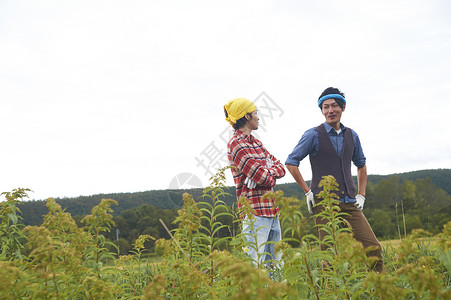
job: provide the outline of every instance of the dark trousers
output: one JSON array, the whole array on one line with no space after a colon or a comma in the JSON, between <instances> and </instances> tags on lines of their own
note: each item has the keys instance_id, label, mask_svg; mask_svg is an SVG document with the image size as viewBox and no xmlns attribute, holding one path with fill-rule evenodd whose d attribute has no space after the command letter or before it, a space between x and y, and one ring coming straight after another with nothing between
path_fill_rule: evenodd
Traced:
<instances>
[{"instance_id":1,"label":"dark trousers","mask_svg":"<svg viewBox=\"0 0 451 300\"><path fill-rule=\"evenodd\" d=\"M362 211L361 211L351 203L340 203L339 206L342 212L343 212L349 215L343 217L349 224L352 230L354 238L361 243L366 248L370 246L377 246L377 250L370 251L367 256L375 256L380 259L371 267L378 272L382 272L383 268L382 253L382 248L373 231ZM326 232L318 229L318 236L321 241L327 234ZM320 218L315 218L315 224L326 224L327 220ZM314 213L316 214L320 212L323 206L319 205L319 206L314 207ZM327 246L321 244L321 250L326 250Z\"/></svg>"}]
</instances>

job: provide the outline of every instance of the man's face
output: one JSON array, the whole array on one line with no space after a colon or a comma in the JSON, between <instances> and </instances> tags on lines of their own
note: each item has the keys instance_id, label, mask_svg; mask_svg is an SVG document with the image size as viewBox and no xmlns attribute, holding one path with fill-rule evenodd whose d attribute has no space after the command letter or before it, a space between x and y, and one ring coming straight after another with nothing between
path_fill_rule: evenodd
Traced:
<instances>
[{"instance_id":1,"label":"man's face","mask_svg":"<svg viewBox=\"0 0 451 300\"><path fill-rule=\"evenodd\" d=\"M335 99L328 99L323 101L321 110L328 124L336 129L339 127L341 117L342 113L345 109L345 104L343 105L343 109L339 106Z\"/></svg>"},{"instance_id":2,"label":"man's face","mask_svg":"<svg viewBox=\"0 0 451 300\"><path fill-rule=\"evenodd\" d=\"M252 117L253 118L247 117L246 117L248 122L247 122L250 129L253 130L257 130L259 126L259 119L257 111L257 109L250 114Z\"/></svg>"}]
</instances>

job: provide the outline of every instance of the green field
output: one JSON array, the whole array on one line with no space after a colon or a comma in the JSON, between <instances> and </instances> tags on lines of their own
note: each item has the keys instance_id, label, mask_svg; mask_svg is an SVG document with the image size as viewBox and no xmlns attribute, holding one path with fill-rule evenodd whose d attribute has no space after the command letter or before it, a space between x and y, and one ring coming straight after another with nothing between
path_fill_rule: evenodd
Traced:
<instances>
[{"instance_id":1,"label":"green field","mask_svg":"<svg viewBox=\"0 0 451 300\"><path fill-rule=\"evenodd\" d=\"M366 256L366 252L360 243L354 240L348 228L341 228L342 220L334 194L325 193L329 215L320 215L329 221L321 230L331 230L329 239L323 241L327 246L327 250L319 250L319 242L314 235L309 234L309 226L299 209L300 201L294 198L287 198L277 192L271 195L280 207L280 219L289 237L276 244L276 251L282 251L284 266L274 263L270 266L253 261L243 252L243 248L256 247L240 235L220 238L215 235L224 225L217 221L217 216L226 214L233 217L218 197L222 191L221 186L214 186L206 191L213 201L209 203L197 203L190 194L183 194L184 204L179 211L170 239L157 239L155 248L158 258L146 259L149 250L145 244L154 238L149 235L140 235L134 242L131 254L118 257L113 244L104 237L114 226L111 206L116 201L106 198L81 220L82 227L52 199L47 200L48 213L40 226L21 226L17 206L18 200L26 195L26 190L20 189L5 194L7 201L0 203L0 240L2 245L0 259L0 299L451 299L451 222L446 223L439 234L425 238L428 233L423 230L414 231L404 239L383 241L384 272L380 273L370 271L375 259ZM242 198L244 213L249 207L247 199ZM332 185L330 180L324 184L325 191Z\"/></svg>"}]
</instances>

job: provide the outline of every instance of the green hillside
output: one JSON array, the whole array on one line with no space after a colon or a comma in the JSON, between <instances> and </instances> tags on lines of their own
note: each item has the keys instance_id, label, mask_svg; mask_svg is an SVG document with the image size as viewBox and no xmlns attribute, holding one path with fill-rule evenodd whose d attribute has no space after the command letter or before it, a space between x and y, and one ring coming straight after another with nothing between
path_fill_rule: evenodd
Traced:
<instances>
[{"instance_id":1,"label":"green hillside","mask_svg":"<svg viewBox=\"0 0 451 300\"><path fill-rule=\"evenodd\" d=\"M193 195L195 199L199 199L202 193L202 189L192 189L188 190L155 190L140 192L126 193L101 194L89 196L83 196L71 198L55 198L56 202L60 204L62 208L69 212L74 216L83 216L89 214L92 208L100 203L101 199L113 199L117 201L119 205L113 207L115 216L117 216L123 211L146 204L164 209L180 208L183 204L182 197L183 193L187 192ZM438 169L434 170L424 170L404 173L385 175L368 175L367 201L371 198L372 192L372 188L385 180L392 178L398 178L400 185L405 179L414 182L420 180L429 179L437 188L443 190L446 194L451 195L451 169ZM19 207L22 211L24 224L29 225L41 224L43 215L47 214L47 209L45 205L45 200L23 201ZM294 197L301 199L305 196L296 183L288 183L275 186L277 190L282 190L287 197ZM227 196L224 200L230 207L235 201L235 187L229 187L230 196ZM377 207L378 199L371 201L370 207ZM398 199L392 199L394 202Z\"/></svg>"}]
</instances>

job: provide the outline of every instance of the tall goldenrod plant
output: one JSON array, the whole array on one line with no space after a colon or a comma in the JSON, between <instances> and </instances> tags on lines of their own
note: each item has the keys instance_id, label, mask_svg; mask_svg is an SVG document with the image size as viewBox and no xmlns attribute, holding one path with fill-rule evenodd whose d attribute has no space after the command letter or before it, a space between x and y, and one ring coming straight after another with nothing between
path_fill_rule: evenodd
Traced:
<instances>
[{"instance_id":1,"label":"tall goldenrod plant","mask_svg":"<svg viewBox=\"0 0 451 300\"><path fill-rule=\"evenodd\" d=\"M115 224L113 220L111 205L113 204L117 205L117 201L110 199L102 199L99 205L92 208L91 214L84 217L81 221L87 225L85 229L93 242L87 245L87 254L85 263L96 272L98 276L101 276L101 272L106 271L103 267L104 263L115 259L115 254L111 252L108 247L116 248L117 246L112 242L106 240L104 234L110 231Z\"/></svg>"},{"instance_id":2,"label":"tall goldenrod plant","mask_svg":"<svg viewBox=\"0 0 451 300\"><path fill-rule=\"evenodd\" d=\"M23 226L19 221L22 219L18 205L23 198L27 198L29 194L26 194L32 190L21 188L12 190L11 192L2 192L0 195L5 197L5 201L0 203L0 221L1 219L0 228L0 260L20 259L24 258L22 251L24 247L23 244L25 236L22 232Z\"/></svg>"}]
</instances>

